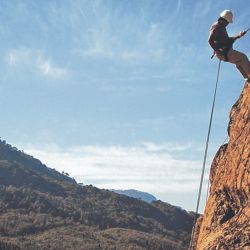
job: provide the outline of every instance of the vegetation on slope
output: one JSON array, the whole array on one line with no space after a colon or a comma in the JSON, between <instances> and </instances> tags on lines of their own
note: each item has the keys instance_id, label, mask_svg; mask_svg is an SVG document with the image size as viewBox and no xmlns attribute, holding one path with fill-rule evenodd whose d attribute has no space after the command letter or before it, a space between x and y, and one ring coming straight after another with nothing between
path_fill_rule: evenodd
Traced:
<instances>
[{"instance_id":1,"label":"vegetation on slope","mask_svg":"<svg viewBox=\"0 0 250 250\"><path fill-rule=\"evenodd\" d=\"M189 242L193 219L193 215L181 209L159 201L149 204L143 201L121 195L105 190L101 190L92 186L86 186L78 185L74 180L55 171L47 168L43 164L41 168L37 168L37 160L29 157L22 152L18 151L11 149L1 146L0 151L1 158L0 163L0 243L24 249L139 249L186 249ZM5 158L1 153L3 149L9 156ZM34 168L29 160L36 162ZM29 167L25 165L25 160L29 161ZM14 153L14 161L11 160Z\"/></svg>"}]
</instances>

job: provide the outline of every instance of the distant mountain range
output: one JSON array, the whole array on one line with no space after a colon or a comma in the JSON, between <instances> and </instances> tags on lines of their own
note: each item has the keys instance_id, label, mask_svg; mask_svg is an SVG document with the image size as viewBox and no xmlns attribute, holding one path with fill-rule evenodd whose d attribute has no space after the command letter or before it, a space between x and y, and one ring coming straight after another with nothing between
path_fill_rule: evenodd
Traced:
<instances>
[{"instance_id":1,"label":"distant mountain range","mask_svg":"<svg viewBox=\"0 0 250 250\"><path fill-rule=\"evenodd\" d=\"M154 196L146 192L144 192L132 189L124 190L118 190L112 189L109 191L112 191L119 194L124 195L141 200L142 200L146 202L150 203L157 200Z\"/></svg>"},{"instance_id":2,"label":"distant mountain range","mask_svg":"<svg viewBox=\"0 0 250 250\"><path fill-rule=\"evenodd\" d=\"M27 250L40 249L94 249L117 249L121 250L134 249L142 250L147 249L153 250L168 249L182 250L187 249L190 238L194 215L179 208L160 201L154 201L150 204L140 200L117 194L111 191L99 189L90 185L86 186L80 185L72 178L53 169L48 168L38 160L11 146L4 141L0 140L0 249L23 249Z\"/></svg>"}]
</instances>

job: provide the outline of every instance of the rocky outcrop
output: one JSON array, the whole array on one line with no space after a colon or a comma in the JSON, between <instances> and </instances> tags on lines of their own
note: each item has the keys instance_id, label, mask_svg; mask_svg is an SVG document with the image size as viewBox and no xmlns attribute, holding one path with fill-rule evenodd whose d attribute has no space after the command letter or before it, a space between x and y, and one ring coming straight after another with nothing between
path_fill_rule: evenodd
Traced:
<instances>
[{"instance_id":1,"label":"rocky outcrop","mask_svg":"<svg viewBox=\"0 0 250 250\"><path fill-rule=\"evenodd\" d=\"M230 122L228 127L229 139L229 143L222 145L218 151L212 163L210 174L210 180L211 184L210 193L206 206L204 214L197 222L196 230L193 242L193 249L201 250L234 249L245 250L250 248L250 84L246 83L240 97L232 108L230 115Z\"/></svg>"}]
</instances>

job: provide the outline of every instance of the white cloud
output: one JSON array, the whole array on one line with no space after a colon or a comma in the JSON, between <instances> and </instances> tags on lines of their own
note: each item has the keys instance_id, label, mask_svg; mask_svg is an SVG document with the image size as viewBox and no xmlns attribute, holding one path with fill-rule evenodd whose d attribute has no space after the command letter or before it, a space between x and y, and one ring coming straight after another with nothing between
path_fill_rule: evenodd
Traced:
<instances>
[{"instance_id":1,"label":"white cloud","mask_svg":"<svg viewBox=\"0 0 250 250\"><path fill-rule=\"evenodd\" d=\"M57 66L52 60L51 58L46 57L42 56L42 52L37 51L25 48L20 48L22 49L14 49L7 52L5 56L8 66L13 69L20 68L24 70L32 70L40 72L43 75L50 78L61 79L65 78L69 73L69 72L67 68Z\"/></svg>"},{"instance_id":2,"label":"white cloud","mask_svg":"<svg viewBox=\"0 0 250 250\"><path fill-rule=\"evenodd\" d=\"M66 68L61 68L55 65L54 64L51 60L52 59L44 59L40 57L39 57L37 61L37 65L41 72L46 76L54 78L63 78L67 75L68 71Z\"/></svg>"},{"instance_id":3,"label":"white cloud","mask_svg":"<svg viewBox=\"0 0 250 250\"><path fill-rule=\"evenodd\" d=\"M193 145L190 143L182 145L178 144L171 143L161 144L157 144L150 142L145 142L144 144L147 150L153 152L160 152L158 151L165 152L169 152L184 151L190 149Z\"/></svg>"},{"instance_id":4,"label":"white cloud","mask_svg":"<svg viewBox=\"0 0 250 250\"><path fill-rule=\"evenodd\" d=\"M134 63L148 62L153 60L155 62L161 62L166 56L165 43L166 36L163 25L158 23L148 23L146 27L142 17L132 21L129 16L119 18L114 24L114 13L107 9L103 10L100 6L98 7L102 9L96 10L99 16L86 28L83 35L80 30L75 36L76 45L72 51L73 54L82 57L89 57L110 59L122 62L136 64Z\"/></svg>"},{"instance_id":5,"label":"white cloud","mask_svg":"<svg viewBox=\"0 0 250 250\"><path fill-rule=\"evenodd\" d=\"M31 51L27 49L20 49L18 50L10 50L8 53L7 52L5 57L7 62L10 67L17 67L19 65L23 65L31 61L32 59Z\"/></svg>"},{"instance_id":6,"label":"white cloud","mask_svg":"<svg viewBox=\"0 0 250 250\"><path fill-rule=\"evenodd\" d=\"M17 63L17 57L12 53L11 52L8 56L9 65L11 66L15 66Z\"/></svg>"},{"instance_id":7,"label":"white cloud","mask_svg":"<svg viewBox=\"0 0 250 250\"><path fill-rule=\"evenodd\" d=\"M92 184L101 188L118 188L122 189L133 188L153 193L159 197L164 194L168 193L195 192L198 186L200 175L201 162L196 160L183 159L174 157L174 151L185 151L191 145L182 145L168 144L158 145L150 142L132 146L103 146L93 145L77 147L73 147L66 149L61 149L56 146L49 146L42 148L38 148L30 146L26 147L25 151L41 160L50 167L54 167L59 171L63 171L67 172L77 180L86 184Z\"/></svg>"}]
</instances>

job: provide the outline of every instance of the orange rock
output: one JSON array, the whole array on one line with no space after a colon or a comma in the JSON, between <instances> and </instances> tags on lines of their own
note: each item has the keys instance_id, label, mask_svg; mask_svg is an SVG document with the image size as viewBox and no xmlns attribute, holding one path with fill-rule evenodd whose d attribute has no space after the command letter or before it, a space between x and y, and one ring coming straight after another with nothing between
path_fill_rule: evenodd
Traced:
<instances>
[{"instance_id":1,"label":"orange rock","mask_svg":"<svg viewBox=\"0 0 250 250\"><path fill-rule=\"evenodd\" d=\"M210 180L211 184L210 193L206 206L204 214L197 222L197 227L193 244L195 245L192 249L203 250L219 250L234 249L245 250L250 249L250 84L246 83L240 97L232 108L230 115L230 120L228 128L229 137L230 137L229 143L221 146L213 160L210 172Z\"/></svg>"}]
</instances>

